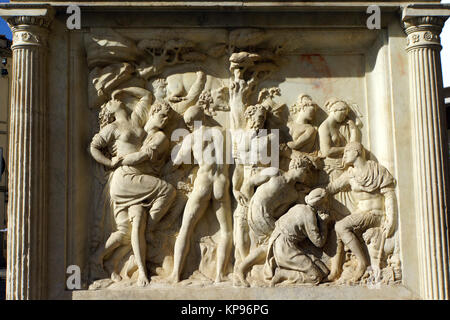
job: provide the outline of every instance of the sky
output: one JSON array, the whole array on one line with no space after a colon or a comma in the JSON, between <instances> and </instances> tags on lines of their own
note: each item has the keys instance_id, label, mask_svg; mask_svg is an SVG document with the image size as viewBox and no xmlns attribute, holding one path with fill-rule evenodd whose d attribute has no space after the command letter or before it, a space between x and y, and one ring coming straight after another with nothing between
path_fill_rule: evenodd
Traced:
<instances>
[{"instance_id":1,"label":"sky","mask_svg":"<svg viewBox=\"0 0 450 320\"><path fill-rule=\"evenodd\" d=\"M441 34L441 43L443 47L441 54L444 87L450 87L450 17L447 21ZM11 32L6 22L0 17L0 34L7 35L5 36L9 39L13 38ZM450 3L450 0L442 0L441 3ZM9 0L0 0L0 3L5 3L9 2Z\"/></svg>"}]
</instances>

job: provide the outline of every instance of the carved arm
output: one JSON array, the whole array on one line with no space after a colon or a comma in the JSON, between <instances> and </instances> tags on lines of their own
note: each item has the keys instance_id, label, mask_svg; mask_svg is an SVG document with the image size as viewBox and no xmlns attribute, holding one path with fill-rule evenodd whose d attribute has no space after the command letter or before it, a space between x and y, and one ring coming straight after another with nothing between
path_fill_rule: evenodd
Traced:
<instances>
[{"instance_id":1,"label":"carved arm","mask_svg":"<svg viewBox=\"0 0 450 320\"><path fill-rule=\"evenodd\" d=\"M385 222L383 226L383 232L385 233L386 237L390 237L393 233L395 228L395 223L394 223L397 217L397 202L395 192L393 188L390 188L386 190L383 190L383 194L385 198L385 202L386 218Z\"/></svg>"},{"instance_id":2,"label":"carved arm","mask_svg":"<svg viewBox=\"0 0 450 320\"><path fill-rule=\"evenodd\" d=\"M319 139L320 146L320 150L324 156L329 157L340 157L343 155L344 149L346 147L333 147L332 144L331 136L329 132L326 127L319 127L319 133L320 141Z\"/></svg>"},{"instance_id":3,"label":"carved arm","mask_svg":"<svg viewBox=\"0 0 450 320\"><path fill-rule=\"evenodd\" d=\"M316 132L315 128L311 126L312 127L309 127L300 134L295 137L293 137L293 141L291 141L287 143L290 148L293 149L297 150L301 148L306 143L311 139L311 136Z\"/></svg>"}]
</instances>

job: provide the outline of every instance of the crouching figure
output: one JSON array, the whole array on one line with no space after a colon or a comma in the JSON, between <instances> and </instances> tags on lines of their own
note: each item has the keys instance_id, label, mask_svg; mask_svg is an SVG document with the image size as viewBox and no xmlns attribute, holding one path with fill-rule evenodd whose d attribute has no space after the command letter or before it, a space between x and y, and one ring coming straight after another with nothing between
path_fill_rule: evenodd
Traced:
<instances>
[{"instance_id":1,"label":"crouching figure","mask_svg":"<svg viewBox=\"0 0 450 320\"><path fill-rule=\"evenodd\" d=\"M308 238L316 247L322 248L326 241L328 230L329 215L327 212L327 203L326 190L318 188L311 191L305 198L306 205L302 204L295 205L285 214L276 221L274 230L269 241L269 247L264 268L265 279L273 286L278 283L303 284L318 284L329 274L329 270L321 260L308 256L302 246L302 242Z\"/></svg>"}]
</instances>

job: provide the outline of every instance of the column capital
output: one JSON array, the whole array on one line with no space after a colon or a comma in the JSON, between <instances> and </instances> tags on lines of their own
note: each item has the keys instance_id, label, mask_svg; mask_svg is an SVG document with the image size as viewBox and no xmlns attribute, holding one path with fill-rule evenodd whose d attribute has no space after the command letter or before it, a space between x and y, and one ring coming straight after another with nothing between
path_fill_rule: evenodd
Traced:
<instances>
[{"instance_id":1,"label":"column capital","mask_svg":"<svg viewBox=\"0 0 450 320\"><path fill-rule=\"evenodd\" d=\"M0 15L5 19L12 30L13 36L13 41L12 48L13 50L18 47L29 45L34 46L46 46L46 39L49 27L54 17L54 11L52 7L48 6L12 5L0 6Z\"/></svg>"},{"instance_id":2,"label":"column capital","mask_svg":"<svg viewBox=\"0 0 450 320\"><path fill-rule=\"evenodd\" d=\"M419 48L434 48L438 50L442 49L440 42L440 34L446 20L450 15L450 5L408 5L402 9L402 18L403 26L407 35L407 45L406 50L408 51Z\"/></svg>"}]
</instances>

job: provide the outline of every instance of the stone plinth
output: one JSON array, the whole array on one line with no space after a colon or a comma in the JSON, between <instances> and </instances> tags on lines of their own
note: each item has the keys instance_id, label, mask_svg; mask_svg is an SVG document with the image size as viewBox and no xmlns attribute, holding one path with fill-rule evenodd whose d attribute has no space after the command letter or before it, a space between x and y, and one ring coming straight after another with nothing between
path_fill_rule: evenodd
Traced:
<instances>
[{"instance_id":1,"label":"stone plinth","mask_svg":"<svg viewBox=\"0 0 450 320\"><path fill-rule=\"evenodd\" d=\"M413 294L410 290L402 286L395 287L383 286L376 288L370 289L366 287L330 287L324 286L314 287L308 286L287 288L232 288L220 286L195 287L189 286L184 287L180 286L175 290L170 286L156 284L148 287L136 290L131 289L90 290L74 291L71 296L75 300L182 300L190 299L195 300L266 300L359 300L362 298L369 300L405 300L418 299L418 296Z\"/></svg>"}]
</instances>

